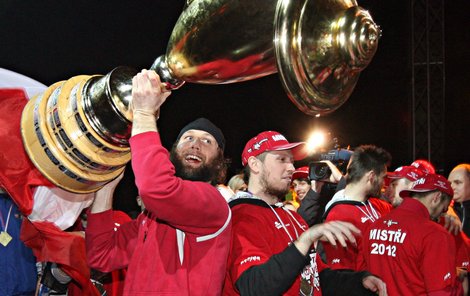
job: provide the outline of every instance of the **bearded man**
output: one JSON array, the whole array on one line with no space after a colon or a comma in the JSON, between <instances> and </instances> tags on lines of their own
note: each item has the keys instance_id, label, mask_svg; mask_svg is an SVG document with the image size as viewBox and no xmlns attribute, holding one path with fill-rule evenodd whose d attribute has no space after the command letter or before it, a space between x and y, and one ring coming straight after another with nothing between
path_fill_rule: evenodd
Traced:
<instances>
[{"instance_id":1,"label":"bearded man","mask_svg":"<svg viewBox=\"0 0 470 296\"><path fill-rule=\"evenodd\" d=\"M323 217L326 222L335 221L343 221L350 222L363 232L367 230L367 226L380 218L383 214L387 214L391 209L391 205L377 197L381 195L381 190L391 157L389 153L384 149L373 145L362 145L355 149L348 165L346 177L346 185L345 189L338 191L326 206L326 210ZM359 255L358 257L361 238L358 238L358 244L348 244L347 248L338 248L334 245L327 243L323 243L326 258L332 269L339 269L358 270L362 264Z\"/></svg>"},{"instance_id":2,"label":"bearded man","mask_svg":"<svg viewBox=\"0 0 470 296\"><path fill-rule=\"evenodd\" d=\"M298 214L285 208L281 201L289 190L294 170L293 160L302 160L307 154L304 142L289 143L283 135L274 131L265 131L248 141L242 153L242 162L248 187L246 192L240 191L229 202L233 215L232 241L228 263L223 295L282 295L286 296L311 295L319 296L324 295L348 296L363 295L387 295L385 284L378 278L365 271L359 272L330 270L315 252L316 243L320 240L327 240L331 243L345 247L347 241L354 243L358 229L351 224L338 221L316 225L310 228Z\"/></svg>"},{"instance_id":3,"label":"bearded man","mask_svg":"<svg viewBox=\"0 0 470 296\"><path fill-rule=\"evenodd\" d=\"M221 182L220 177L225 176L226 164L223 156L225 140L221 130L208 120L201 118L190 123L182 129L170 154L162 145L157 128L158 111L170 93L164 89L158 75L153 71L144 70L133 78L132 101L133 123L130 141L134 174L140 197L145 205L145 211L134 220L115 228L111 218L112 196L118 180L113 181L98 191L88 217L88 226L86 230L87 255L90 267L106 272L128 267L124 289L124 295L221 295L224 275L230 242L231 226L231 212L225 200L214 185Z\"/></svg>"}]
</instances>

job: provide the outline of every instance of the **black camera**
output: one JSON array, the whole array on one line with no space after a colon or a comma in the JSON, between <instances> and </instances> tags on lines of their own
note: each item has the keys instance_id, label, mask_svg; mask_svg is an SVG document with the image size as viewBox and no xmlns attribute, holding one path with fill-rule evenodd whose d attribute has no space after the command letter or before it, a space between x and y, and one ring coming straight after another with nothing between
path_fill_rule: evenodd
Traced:
<instances>
[{"instance_id":1,"label":"black camera","mask_svg":"<svg viewBox=\"0 0 470 296\"><path fill-rule=\"evenodd\" d=\"M319 181L328 181L331 174L331 170L326 163L320 162L323 160L329 160L340 170L343 175L346 174L347 165L351 156L353 152L347 149L334 149L322 154L317 157L318 161L313 161L309 163L309 179Z\"/></svg>"}]
</instances>

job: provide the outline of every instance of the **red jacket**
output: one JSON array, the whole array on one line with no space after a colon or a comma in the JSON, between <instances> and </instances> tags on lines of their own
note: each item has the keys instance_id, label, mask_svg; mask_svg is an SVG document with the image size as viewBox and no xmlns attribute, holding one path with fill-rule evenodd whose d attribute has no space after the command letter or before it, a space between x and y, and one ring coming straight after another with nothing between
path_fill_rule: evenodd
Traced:
<instances>
[{"instance_id":1,"label":"red jacket","mask_svg":"<svg viewBox=\"0 0 470 296\"><path fill-rule=\"evenodd\" d=\"M362 236L356 236L356 245L349 244L346 248L334 246L327 242L323 242L323 245L327 260L327 264L333 269L338 269L363 270L363 258L359 255L361 248L361 242L363 237L367 230L368 226L376 221L382 216L389 213L391 209L391 205L377 198L370 198L364 202L349 200L342 200L332 204L325 214L325 222L336 221L342 221L349 222L361 230Z\"/></svg>"},{"instance_id":2,"label":"red jacket","mask_svg":"<svg viewBox=\"0 0 470 296\"><path fill-rule=\"evenodd\" d=\"M132 156L132 164L138 188L147 210L134 221L125 224L115 230L111 217L111 211L89 215L86 233L87 253L90 266L103 271L108 271L128 267L123 295L219 295L222 289L231 235L231 213L227 204L216 188L205 182L186 181L174 176L175 170L169 159L168 151L161 145L158 133L148 132L132 137L130 141Z\"/></svg>"},{"instance_id":3,"label":"red jacket","mask_svg":"<svg viewBox=\"0 0 470 296\"><path fill-rule=\"evenodd\" d=\"M418 201L412 198L405 198L402 204L370 226L370 230L363 234L364 254L369 271L379 276L386 283L388 295L455 295L452 290L454 285L456 260L455 259L455 247L454 242L447 230L430 219L428 210Z\"/></svg>"},{"instance_id":4,"label":"red jacket","mask_svg":"<svg viewBox=\"0 0 470 296\"><path fill-rule=\"evenodd\" d=\"M233 215L233 235L231 249L228 261L228 266L223 295L231 296L240 295L236 288L236 283L242 274L251 267L265 263L274 255L282 252L308 228L306 222L295 212L288 214L287 210L277 207L270 207L261 200L244 198L242 203L232 207ZM283 295L299 295L301 280L301 270L299 270L298 275L289 288ZM317 254L316 260L318 272L321 272L326 266ZM321 296L321 290L316 290L315 295ZM239 197L246 193L240 193Z\"/></svg>"}]
</instances>

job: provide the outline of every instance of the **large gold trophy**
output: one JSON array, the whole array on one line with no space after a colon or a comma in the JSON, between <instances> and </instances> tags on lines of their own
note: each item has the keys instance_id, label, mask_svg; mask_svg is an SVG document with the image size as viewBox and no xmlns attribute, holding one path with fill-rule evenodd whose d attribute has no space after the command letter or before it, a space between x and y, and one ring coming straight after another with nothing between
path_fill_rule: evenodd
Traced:
<instances>
[{"instance_id":1,"label":"large gold trophy","mask_svg":"<svg viewBox=\"0 0 470 296\"><path fill-rule=\"evenodd\" d=\"M326 114L332 112L344 103L350 95L362 70L367 66L376 50L380 31L368 13L351 0L236 0L194 0L188 2L173 30L165 55L158 57L151 67L156 71L169 89L177 89L186 82L210 84L234 83L253 79L279 72L284 87L290 99L303 112L310 115ZM133 116L129 110L132 80L137 71L126 67L117 67L105 76L77 76L50 86L45 92L31 99L24 110L21 122L23 141L29 157L42 174L59 187L72 192L81 193L94 192L120 174L130 159L129 140Z\"/></svg>"}]
</instances>

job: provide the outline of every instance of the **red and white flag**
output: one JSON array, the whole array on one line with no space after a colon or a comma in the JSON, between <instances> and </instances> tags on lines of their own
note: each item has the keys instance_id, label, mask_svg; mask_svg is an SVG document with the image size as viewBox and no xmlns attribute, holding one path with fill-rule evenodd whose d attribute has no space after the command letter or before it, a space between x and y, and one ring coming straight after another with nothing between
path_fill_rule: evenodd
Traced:
<instances>
[{"instance_id":1,"label":"red and white flag","mask_svg":"<svg viewBox=\"0 0 470 296\"><path fill-rule=\"evenodd\" d=\"M23 146L20 124L22 112L30 97L45 90L46 86L30 78L8 70L0 68L0 121L0 186L5 189L17 205L25 217L21 232L21 238L33 251L38 261L45 261L58 263L63 270L73 278L85 295L100 295L90 280L90 271L86 260L85 243L83 237L63 230L74 224L83 209L89 206L93 199L93 194L84 195L67 192L56 187L40 173L30 160Z\"/></svg>"}]
</instances>

